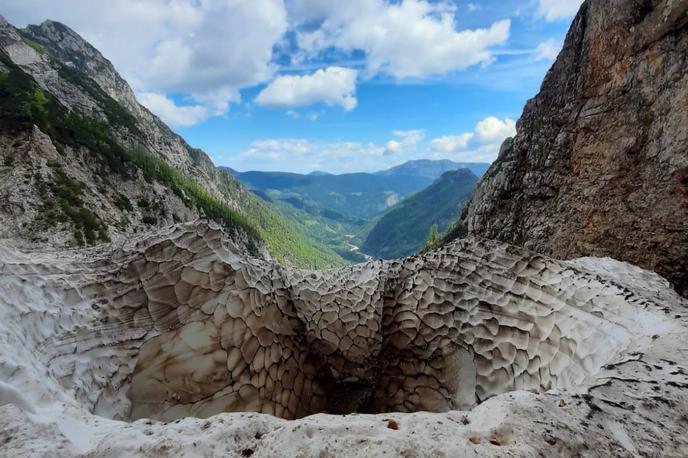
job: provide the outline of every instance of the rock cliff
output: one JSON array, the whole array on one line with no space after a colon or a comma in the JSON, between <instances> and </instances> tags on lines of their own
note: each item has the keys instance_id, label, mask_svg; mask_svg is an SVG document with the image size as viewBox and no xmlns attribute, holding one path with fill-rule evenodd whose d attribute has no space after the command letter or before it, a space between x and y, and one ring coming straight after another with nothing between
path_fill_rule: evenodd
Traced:
<instances>
[{"instance_id":1,"label":"rock cliff","mask_svg":"<svg viewBox=\"0 0 688 458\"><path fill-rule=\"evenodd\" d=\"M669 279L681 294L688 295L688 96L688 2L665 0L586 0L569 30L563 49L544 80L539 94L527 103L517 127L517 135L503 144L499 157L481 181L467 212L466 222L472 234L514 243L560 258L583 256L609 256L654 270Z\"/></svg>"}]
</instances>

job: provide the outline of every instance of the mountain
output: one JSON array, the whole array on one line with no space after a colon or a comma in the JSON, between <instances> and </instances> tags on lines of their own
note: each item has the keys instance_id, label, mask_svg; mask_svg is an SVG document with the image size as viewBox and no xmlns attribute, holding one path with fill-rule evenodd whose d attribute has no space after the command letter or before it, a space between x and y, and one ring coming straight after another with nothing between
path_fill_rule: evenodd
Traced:
<instances>
[{"instance_id":1,"label":"mountain","mask_svg":"<svg viewBox=\"0 0 688 458\"><path fill-rule=\"evenodd\" d=\"M432 178L421 176L405 176L401 178L397 175L383 176L367 173L353 173L337 175L304 175L291 173L250 171L242 173L237 172L231 173L235 178L250 188L263 192L274 198L281 199L295 197L320 208L326 208L352 217L367 219L392 206L402 198L427 186L432 182Z\"/></svg>"},{"instance_id":2,"label":"mountain","mask_svg":"<svg viewBox=\"0 0 688 458\"><path fill-rule=\"evenodd\" d=\"M136 130L159 131L102 95L93 79L74 84L64 79L50 61L41 86L22 66L44 47L33 40L22 44L4 31L0 35L0 230L32 231L26 225L52 214L57 228L37 230L40 236L69 237L52 244L13 236L0 240L0 457L90 457L463 456L516 456L613 457L688 456L686 387L688 383L688 305L660 275L614 259L589 257L564 261L503 242L470 236L417 256L325 270L304 270L247 255L250 226L245 205L258 199L241 187L223 190L233 179L214 180L202 157L180 148L176 161L160 152L134 149L127 141L147 142ZM674 49L688 29L673 33L676 8L685 18L688 4L674 0L585 0L593 15L573 24L606 49L590 53L591 79L611 77L595 66L607 60L622 60L632 72L634 54L613 48L639 42L638 54L655 51L632 78L632 85L609 101L638 134L634 119L616 99L626 100L644 119L651 105L634 105L628 94L660 93L687 81L685 68L668 82L652 73L654 66L683 65L685 49ZM594 145L591 156L607 154L590 134L602 120L573 131L543 104L557 101L539 99L542 119L524 119L527 137L505 143L500 157L508 158L519 145L533 141L523 171L545 187L568 135L576 136L574 149ZM181 218L216 209L237 225L228 232L211 221L152 224L139 235L132 232L144 216L172 217L153 212L152 198ZM658 155L680 165L686 150L674 151L671 141L684 142L686 124L673 125L670 118L686 116L683 96L659 113L676 136L662 137ZM508 187L511 195L499 194L498 207L533 205L546 212L539 194L518 205L528 178L487 176L493 187ZM635 187L653 197L659 176L633 176ZM650 14L650 19L613 28L629 11ZM584 163L600 165L596 158L558 165L580 173ZM114 228L112 220L131 212L131 224ZM605 84L586 87L582 99L604 89ZM195 182L182 168L211 176ZM605 146L614 149L624 138L617 134ZM588 69L586 62L567 69L570 74ZM108 209L115 191L125 196ZM184 145L167 136L161 145ZM587 204L581 195L566 205ZM485 192L474 201L486 208ZM230 201L240 208L233 213L226 209ZM632 152L647 161L642 147ZM91 242L88 235L112 240ZM643 80L656 78L658 89ZM647 42L645 33L660 33ZM615 118L615 109L600 115ZM612 183L626 184L622 175Z\"/></svg>"},{"instance_id":3,"label":"mountain","mask_svg":"<svg viewBox=\"0 0 688 458\"><path fill-rule=\"evenodd\" d=\"M415 160L377 173L352 173L336 175L322 172L313 172L307 175L283 172L266 172L258 171L240 172L224 167L230 174L280 211L283 217L311 238L335 251L338 255L350 261L357 262L365 260L368 253L361 252L358 246L363 243L368 233L382 216L401 200L429 186L446 171L467 168L475 170L481 174L489 164L475 163L457 163L446 160Z\"/></svg>"},{"instance_id":4,"label":"mountain","mask_svg":"<svg viewBox=\"0 0 688 458\"><path fill-rule=\"evenodd\" d=\"M688 84L688 2L653 1L589 1L584 3L568 34L562 51L543 82L540 93L525 106L514 140L505 142L499 157L482 179L467 213L467 223L471 233L518 244L560 258L584 256L608 256L654 270L669 279L683 295L688 295Z\"/></svg>"},{"instance_id":5,"label":"mountain","mask_svg":"<svg viewBox=\"0 0 688 458\"><path fill-rule=\"evenodd\" d=\"M490 165L489 163L471 163L455 162L448 160L436 160L422 159L408 161L402 164L383 171L377 172L377 175L410 175L427 177L434 180L447 171L464 168L469 170L479 178L486 172Z\"/></svg>"},{"instance_id":6,"label":"mountain","mask_svg":"<svg viewBox=\"0 0 688 458\"><path fill-rule=\"evenodd\" d=\"M422 248L432 226L437 225L439 232L445 231L452 222L457 220L459 212L470 198L473 192L478 179L469 169L460 169L443 173L438 179L425 189L403 200L387 211L368 234L362 246L364 252L374 257L388 259L406 256L417 252Z\"/></svg>"},{"instance_id":7,"label":"mountain","mask_svg":"<svg viewBox=\"0 0 688 458\"><path fill-rule=\"evenodd\" d=\"M268 255L291 264L322 267L343 264L343 259L292 226L273 209L225 172L216 168L205 153L190 146L145 108L138 104L130 87L118 74L110 62L72 30L60 23L49 21L22 29L15 28L0 17L0 164L0 193L3 203L0 207L0 238L8 244L55 247L88 245L129 239L134 233L194 219L202 215L222 223L240 246L253 255Z\"/></svg>"},{"instance_id":8,"label":"mountain","mask_svg":"<svg viewBox=\"0 0 688 458\"><path fill-rule=\"evenodd\" d=\"M269 194L272 198L296 197L316 206L329 209L351 217L368 219L389 208L404 197L414 193L428 186L445 172L465 168L470 170L479 178L490 165L486 163L459 163L446 160L414 160L383 171L372 173L351 173L335 175L322 172L313 172L306 175L294 173L253 171L240 172L225 167L235 178L250 188Z\"/></svg>"}]
</instances>

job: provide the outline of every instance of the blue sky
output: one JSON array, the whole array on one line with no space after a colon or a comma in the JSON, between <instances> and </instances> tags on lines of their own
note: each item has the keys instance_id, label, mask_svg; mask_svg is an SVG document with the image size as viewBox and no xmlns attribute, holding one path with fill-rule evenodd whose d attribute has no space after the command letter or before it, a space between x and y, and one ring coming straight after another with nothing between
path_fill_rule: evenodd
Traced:
<instances>
[{"instance_id":1,"label":"blue sky","mask_svg":"<svg viewBox=\"0 0 688 458\"><path fill-rule=\"evenodd\" d=\"M7 0L0 13L19 27L49 18L68 24L103 52L130 83L140 101L169 124L193 145L207 151L216 163L243 170L325 171L336 172L380 170L416 158L446 158L458 161L493 161L502 139L515 133L515 124L527 99L535 95L560 46L581 0L503 0L499 1L427 0L352 0L345 2L315 0L116 0L96 6L87 0Z\"/></svg>"}]
</instances>

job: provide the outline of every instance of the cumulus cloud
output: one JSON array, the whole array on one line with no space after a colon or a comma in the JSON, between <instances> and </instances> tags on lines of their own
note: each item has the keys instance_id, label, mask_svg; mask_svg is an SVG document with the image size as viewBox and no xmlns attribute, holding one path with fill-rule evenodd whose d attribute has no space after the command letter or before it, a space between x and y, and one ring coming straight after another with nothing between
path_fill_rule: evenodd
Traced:
<instances>
[{"instance_id":1,"label":"cumulus cloud","mask_svg":"<svg viewBox=\"0 0 688 458\"><path fill-rule=\"evenodd\" d=\"M185 127L194 125L208 118L209 113L206 107L198 105L192 106L177 106L174 101L163 94L152 92L141 92L136 94L137 98L141 104L160 117L166 123L174 127Z\"/></svg>"},{"instance_id":2,"label":"cumulus cloud","mask_svg":"<svg viewBox=\"0 0 688 458\"><path fill-rule=\"evenodd\" d=\"M139 93L179 93L188 94L211 115L226 111L229 103L240 99L239 89L268 81L273 77L275 70L272 60L273 46L281 40L288 27L286 10L282 0L149 0L144 2L137 0L115 0L99 3L97 9L91 0L65 0L60 2L41 0L3 0L2 13L17 25L40 22L48 18L64 22L83 36L108 57ZM161 99L153 97L151 103L165 111L155 112L164 117L176 112L173 117L180 116L182 122L193 118L202 119L199 109L189 110L180 107L176 110Z\"/></svg>"},{"instance_id":3,"label":"cumulus cloud","mask_svg":"<svg viewBox=\"0 0 688 458\"><path fill-rule=\"evenodd\" d=\"M584 0L539 0L537 11L537 15L544 18L548 21L553 21L563 19L567 19L575 15L583 1Z\"/></svg>"},{"instance_id":4,"label":"cumulus cloud","mask_svg":"<svg viewBox=\"0 0 688 458\"><path fill-rule=\"evenodd\" d=\"M453 136L445 136L432 139L429 145L425 142L425 131L420 129L392 131L392 139L382 144L341 141L332 142L314 141L302 138L283 138L254 141L247 149L231 157L231 162L225 164L239 170L265 170L266 166L278 170L305 173L315 170L322 170L337 173L383 170L408 160L427 157L471 161L491 161L496 157L500 145L504 138L515 135L515 122L509 118L501 119L489 117L477 123L473 131ZM219 157L219 162L228 162Z\"/></svg>"},{"instance_id":5,"label":"cumulus cloud","mask_svg":"<svg viewBox=\"0 0 688 458\"><path fill-rule=\"evenodd\" d=\"M268 106L291 107L311 105L320 102L330 106L339 105L347 111L353 110L358 103L355 96L357 71L352 69L340 67L329 67L325 69L320 69L309 75L286 75L277 77L264 89L258 95L255 100L260 104Z\"/></svg>"},{"instance_id":6,"label":"cumulus cloud","mask_svg":"<svg viewBox=\"0 0 688 458\"><path fill-rule=\"evenodd\" d=\"M515 135L516 131L515 121L508 118L501 120L495 117L488 117L481 121L476 126L474 139L481 144L485 144L495 142L501 142L507 137Z\"/></svg>"},{"instance_id":7,"label":"cumulus cloud","mask_svg":"<svg viewBox=\"0 0 688 458\"><path fill-rule=\"evenodd\" d=\"M470 141L474 135L473 133L466 133L458 135L449 135L436 138L431 141L431 146L434 151L447 153L451 153L457 151L463 151L467 150Z\"/></svg>"},{"instance_id":8,"label":"cumulus cloud","mask_svg":"<svg viewBox=\"0 0 688 458\"><path fill-rule=\"evenodd\" d=\"M323 170L336 173L375 171L385 169L409 159L418 158L421 152L419 147L425 136L424 130L400 130L392 132L393 139L382 145L370 142L337 141L333 142L316 141L300 138L285 138L260 140L252 142L250 147L232 158L228 165L239 170L265 170L267 164L277 170L305 173L315 170Z\"/></svg>"},{"instance_id":9,"label":"cumulus cloud","mask_svg":"<svg viewBox=\"0 0 688 458\"><path fill-rule=\"evenodd\" d=\"M313 0L296 0L292 14L292 20L297 22L321 19L321 26L313 31L301 32L297 34L299 46L310 56L333 47L348 51L361 50L366 53L366 74L386 73L398 78L420 78L432 75L440 75L481 63L488 63L494 58L489 48L505 43L509 36L510 20L497 21L488 27L471 30L456 30L455 25L456 6L448 2L431 2L424 0L407 0L396 3L389 3L382 0L348 0L344 2L323 2L312 6Z\"/></svg>"},{"instance_id":10,"label":"cumulus cloud","mask_svg":"<svg viewBox=\"0 0 688 458\"><path fill-rule=\"evenodd\" d=\"M468 132L455 135L450 135L438 137L431 140L430 145L434 158L443 158L470 161L486 161L490 162L496 158L501 144L505 138L514 136L516 132L516 123L512 119L506 118L501 120L495 117L489 117L477 123L473 132Z\"/></svg>"},{"instance_id":11,"label":"cumulus cloud","mask_svg":"<svg viewBox=\"0 0 688 458\"><path fill-rule=\"evenodd\" d=\"M393 134L396 138L387 142L386 147L387 152L392 153L399 153L404 150L410 148L415 148L418 143L423 140L425 134L423 130L410 130L406 131L394 131Z\"/></svg>"}]
</instances>

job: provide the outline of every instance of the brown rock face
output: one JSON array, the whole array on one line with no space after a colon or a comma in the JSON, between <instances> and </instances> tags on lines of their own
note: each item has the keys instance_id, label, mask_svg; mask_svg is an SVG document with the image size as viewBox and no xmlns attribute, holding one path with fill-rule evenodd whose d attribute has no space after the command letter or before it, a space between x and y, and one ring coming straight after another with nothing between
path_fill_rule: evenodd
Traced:
<instances>
[{"instance_id":1,"label":"brown rock face","mask_svg":"<svg viewBox=\"0 0 688 458\"><path fill-rule=\"evenodd\" d=\"M544 80L540 93L526 104L515 139L506 141L498 158L479 185L467 214L468 229L473 234L519 244L555 257L609 256L655 270L670 280L681 294L688 295L688 0L588 0L582 6L570 29L561 53Z\"/></svg>"}]
</instances>

